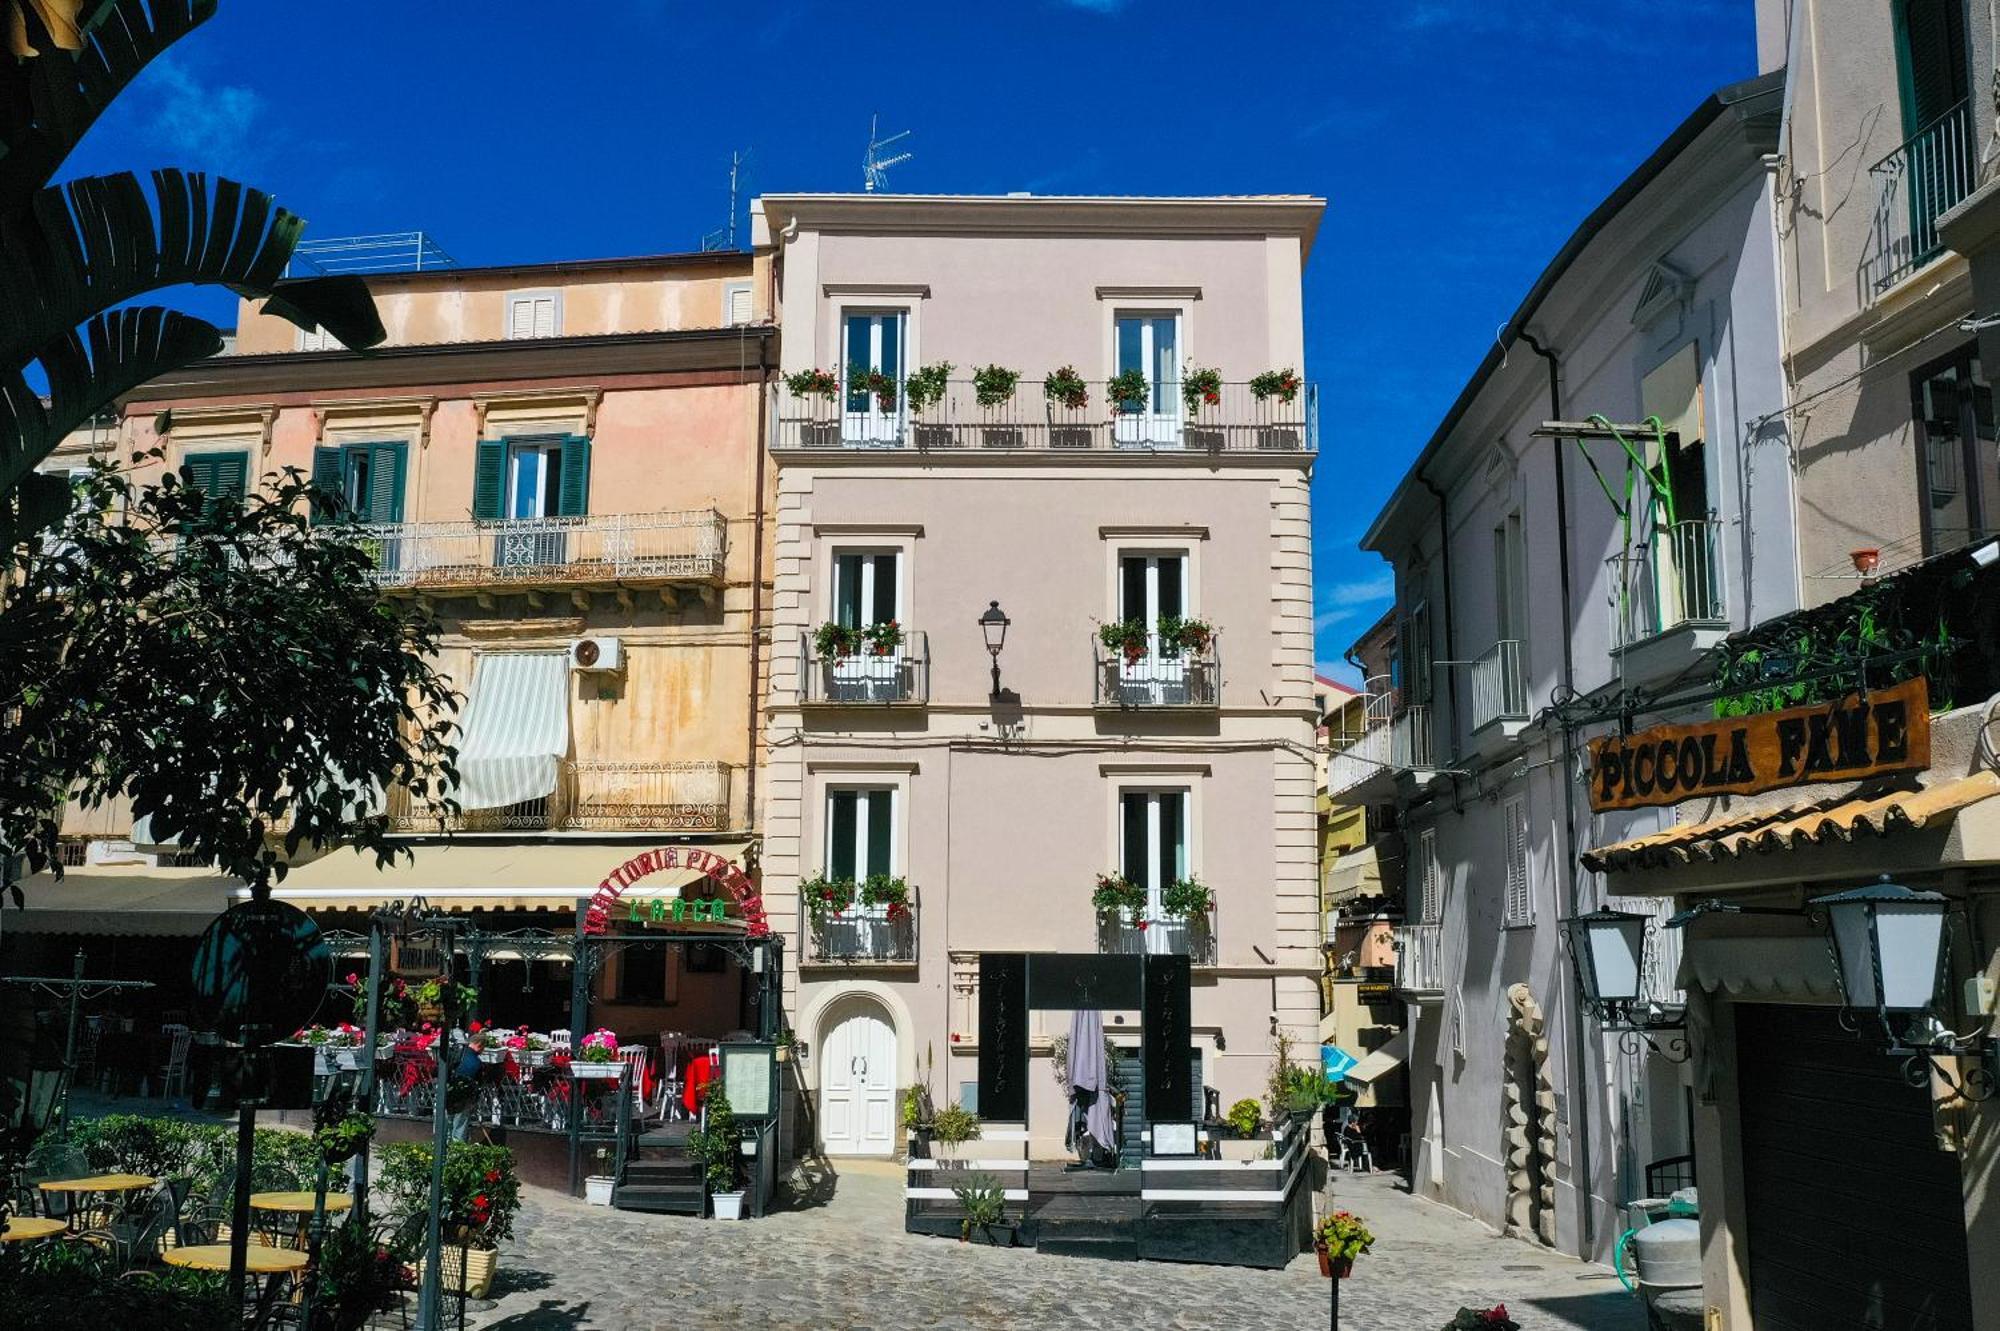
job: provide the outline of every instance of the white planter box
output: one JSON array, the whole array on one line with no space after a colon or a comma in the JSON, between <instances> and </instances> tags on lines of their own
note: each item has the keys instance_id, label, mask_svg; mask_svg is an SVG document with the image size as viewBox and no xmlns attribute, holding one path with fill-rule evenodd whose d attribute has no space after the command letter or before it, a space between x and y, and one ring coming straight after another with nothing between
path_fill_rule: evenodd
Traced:
<instances>
[{"instance_id":1,"label":"white planter box","mask_svg":"<svg viewBox=\"0 0 2000 1331\"><path fill-rule=\"evenodd\" d=\"M615 1180L609 1176L587 1176L584 1181L585 1185L585 1199L588 1204L609 1207L612 1203Z\"/></svg>"},{"instance_id":2,"label":"white planter box","mask_svg":"<svg viewBox=\"0 0 2000 1331\"><path fill-rule=\"evenodd\" d=\"M504 1063L508 1052L503 1048L482 1048L479 1052L480 1061L484 1064L497 1065Z\"/></svg>"},{"instance_id":3,"label":"white planter box","mask_svg":"<svg viewBox=\"0 0 2000 1331\"><path fill-rule=\"evenodd\" d=\"M714 1218L721 1220L741 1220L745 1192L714 1193L712 1198Z\"/></svg>"},{"instance_id":4,"label":"white planter box","mask_svg":"<svg viewBox=\"0 0 2000 1331\"><path fill-rule=\"evenodd\" d=\"M573 1060L570 1066L571 1075L579 1079L616 1080L621 1074L624 1065L618 1062L604 1063L591 1063Z\"/></svg>"},{"instance_id":5,"label":"white planter box","mask_svg":"<svg viewBox=\"0 0 2000 1331\"><path fill-rule=\"evenodd\" d=\"M357 1071L360 1067L359 1050L352 1048L343 1048L335 1051L335 1059L337 1067L344 1071Z\"/></svg>"}]
</instances>

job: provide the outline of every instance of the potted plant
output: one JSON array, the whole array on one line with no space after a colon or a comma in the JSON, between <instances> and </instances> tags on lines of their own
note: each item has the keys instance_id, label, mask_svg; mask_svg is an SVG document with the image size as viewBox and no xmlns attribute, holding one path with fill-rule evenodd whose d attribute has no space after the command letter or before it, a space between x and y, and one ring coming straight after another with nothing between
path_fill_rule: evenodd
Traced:
<instances>
[{"instance_id":1,"label":"potted plant","mask_svg":"<svg viewBox=\"0 0 2000 1331\"><path fill-rule=\"evenodd\" d=\"M870 625L861 630L861 636L871 654L878 656L888 656L900 649L904 641L904 632L897 620L891 619Z\"/></svg>"},{"instance_id":2,"label":"potted plant","mask_svg":"<svg viewBox=\"0 0 2000 1331\"><path fill-rule=\"evenodd\" d=\"M1219 406L1221 399L1222 382L1219 370L1212 367L1197 367L1190 365L1184 368L1181 390L1186 411L1190 418L1198 416L1204 407Z\"/></svg>"},{"instance_id":3,"label":"potted plant","mask_svg":"<svg viewBox=\"0 0 2000 1331\"><path fill-rule=\"evenodd\" d=\"M617 1035L608 1028L600 1028L585 1036L571 1063L572 1075L580 1078L593 1079L613 1079L620 1075Z\"/></svg>"},{"instance_id":4,"label":"potted plant","mask_svg":"<svg viewBox=\"0 0 2000 1331\"><path fill-rule=\"evenodd\" d=\"M989 364L974 371L973 382L976 402L982 407L989 408L1003 405L1012 399L1021 375L1019 371L993 364Z\"/></svg>"},{"instance_id":5,"label":"potted plant","mask_svg":"<svg viewBox=\"0 0 2000 1331\"><path fill-rule=\"evenodd\" d=\"M1184 651L1196 655L1204 653L1214 638L1214 629L1207 621L1196 618L1175 616L1162 616L1157 623L1158 638L1163 648L1176 655Z\"/></svg>"},{"instance_id":6,"label":"potted plant","mask_svg":"<svg viewBox=\"0 0 2000 1331\"><path fill-rule=\"evenodd\" d=\"M688 1135L688 1150L703 1166L705 1180L713 1206L714 1219L722 1220L740 1220L744 1195L739 1180L741 1154L731 1104L718 1085L712 1083L703 1103L703 1125Z\"/></svg>"},{"instance_id":7,"label":"potted plant","mask_svg":"<svg viewBox=\"0 0 2000 1331\"><path fill-rule=\"evenodd\" d=\"M886 414L896 410L900 389L896 381L882 371L857 363L849 366L848 381L848 395L866 394L874 398L878 410Z\"/></svg>"},{"instance_id":8,"label":"potted plant","mask_svg":"<svg viewBox=\"0 0 2000 1331\"><path fill-rule=\"evenodd\" d=\"M1046 399L1057 406L1069 410L1079 410L1088 406L1089 395L1087 384L1073 366L1066 365L1046 375L1043 382Z\"/></svg>"},{"instance_id":9,"label":"potted plant","mask_svg":"<svg viewBox=\"0 0 2000 1331\"><path fill-rule=\"evenodd\" d=\"M1194 920L1205 919L1215 906L1214 892L1193 875L1175 879L1162 889L1162 911L1167 918Z\"/></svg>"},{"instance_id":10,"label":"potted plant","mask_svg":"<svg viewBox=\"0 0 2000 1331\"><path fill-rule=\"evenodd\" d=\"M826 621L815 630L813 639L817 654L822 661L837 661L854 655L860 648L862 641L862 632L858 627L843 625L833 621Z\"/></svg>"},{"instance_id":11,"label":"potted plant","mask_svg":"<svg viewBox=\"0 0 2000 1331\"><path fill-rule=\"evenodd\" d=\"M886 916L892 920L898 919L908 910L910 891L906 878L885 874L873 874L861 883L858 894L862 905L869 907L886 907Z\"/></svg>"},{"instance_id":12,"label":"potted plant","mask_svg":"<svg viewBox=\"0 0 2000 1331\"><path fill-rule=\"evenodd\" d=\"M798 1044L797 1035L787 1026L778 1032L775 1042L776 1046L775 1058L778 1063L791 1062Z\"/></svg>"},{"instance_id":13,"label":"potted plant","mask_svg":"<svg viewBox=\"0 0 2000 1331\"><path fill-rule=\"evenodd\" d=\"M1118 411L1135 413L1144 409L1150 394L1150 386L1143 370L1131 369L1115 375L1106 385L1107 396Z\"/></svg>"},{"instance_id":14,"label":"potted plant","mask_svg":"<svg viewBox=\"0 0 2000 1331\"><path fill-rule=\"evenodd\" d=\"M378 1314L399 1307L403 1296L405 1259L398 1250L387 1225L369 1226L354 1217L330 1227L320 1247L315 1306L320 1325L335 1331L360 1331Z\"/></svg>"},{"instance_id":15,"label":"potted plant","mask_svg":"<svg viewBox=\"0 0 2000 1331\"><path fill-rule=\"evenodd\" d=\"M1521 1331L1520 1326L1507 1312L1506 1305L1502 1303L1486 1309L1474 1309L1462 1306L1452 1320L1441 1331Z\"/></svg>"},{"instance_id":16,"label":"potted plant","mask_svg":"<svg viewBox=\"0 0 2000 1331\"><path fill-rule=\"evenodd\" d=\"M1279 403L1290 404L1295 401L1303 382L1294 368L1287 367L1263 372L1251 378L1249 385L1252 395L1260 402L1275 398Z\"/></svg>"},{"instance_id":17,"label":"potted plant","mask_svg":"<svg viewBox=\"0 0 2000 1331\"><path fill-rule=\"evenodd\" d=\"M512 1223L520 1205L519 1183L511 1149L472 1142L451 1142L446 1151L443 1186L439 1196L444 1248L441 1275L444 1286L482 1300L490 1294L500 1243L512 1236ZM409 1251L420 1247L427 1215L432 1155L428 1143L392 1143L384 1149L379 1186L400 1243Z\"/></svg>"},{"instance_id":18,"label":"potted plant","mask_svg":"<svg viewBox=\"0 0 2000 1331\"><path fill-rule=\"evenodd\" d=\"M584 1178L586 1204L609 1207L612 1203L616 1180L609 1170L609 1163L614 1151L609 1147L598 1147L594 1153L599 1171Z\"/></svg>"},{"instance_id":19,"label":"potted plant","mask_svg":"<svg viewBox=\"0 0 2000 1331\"><path fill-rule=\"evenodd\" d=\"M420 1016L429 1021L438 1021L467 1011L477 999L477 991L469 985L433 976L416 986L410 991Z\"/></svg>"},{"instance_id":20,"label":"potted plant","mask_svg":"<svg viewBox=\"0 0 2000 1331\"><path fill-rule=\"evenodd\" d=\"M981 1123L975 1114L959 1105L953 1104L937 1110L932 1117L930 1126L932 1139L939 1144L950 1146L977 1140L981 1137Z\"/></svg>"},{"instance_id":21,"label":"potted plant","mask_svg":"<svg viewBox=\"0 0 2000 1331\"><path fill-rule=\"evenodd\" d=\"M1259 1101L1253 1098L1245 1098L1234 1102L1222 1120L1222 1125L1240 1139L1248 1139L1254 1137L1261 1123L1261 1109Z\"/></svg>"},{"instance_id":22,"label":"potted plant","mask_svg":"<svg viewBox=\"0 0 2000 1331\"><path fill-rule=\"evenodd\" d=\"M1120 621L1101 623L1099 629L1100 641L1107 650L1119 652L1128 666L1135 665L1146 656L1148 648L1147 633L1143 620L1132 618Z\"/></svg>"},{"instance_id":23,"label":"potted plant","mask_svg":"<svg viewBox=\"0 0 2000 1331\"><path fill-rule=\"evenodd\" d=\"M350 1093L337 1089L329 1092L313 1110L313 1141L328 1166L337 1166L356 1156L371 1140L375 1132L375 1122L371 1115L356 1108Z\"/></svg>"},{"instance_id":24,"label":"potted plant","mask_svg":"<svg viewBox=\"0 0 2000 1331\"><path fill-rule=\"evenodd\" d=\"M785 375L785 383L788 391L793 397L802 399L817 398L830 402L836 399L839 393L839 383L837 375L833 371L812 368Z\"/></svg>"},{"instance_id":25,"label":"potted plant","mask_svg":"<svg viewBox=\"0 0 2000 1331\"><path fill-rule=\"evenodd\" d=\"M856 898L856 886L852 879L842 878L832 879L822 874L801 882L799 890L806 903L808 914L813 924L820 925L845 914Z\"/></svg>"},{"instance_id":26,"label":"potted plant","mask_svg":"<svg viewBox=\"0 0 2000 1331\"><path fill-rule=\"evenodd\" d=\"M917 369L906 378L904 389L905 399L912 411L924 411L944 399L948 386L949 376L954 367L952 363L942 362Z\"/></svg>"},{"instance_id":27,"label":"potted plant","mask_svg":"<svg viewBox=\"0 0 2000 1331\"><path fill-rule=\"evenodd\" d=\"M506 1049L515 1059L518 1066L524 1069L539 1068L549 1061L550 1043L546 1036L531 1031L524 1025L505 1037L503 1042Z\"/></svg>"},{"instance_id":28,"label":"potted plant","mask_svg":"<svg viewBox=\"0 0 2000 1331\"><path fill-rule=\"evenodd\" d=\"M1351 1274L1354 1259L1372 1249L1375 1237L1360 1216L1344 1210L1336 1210L1320 1222L1315 1231L1314 1248L1322 1276L1328 1278L1345 1278Z\"/></svg>"},{"instance_id":29,"label":"potted plant","mask_svg":"<svg viewBox=\"0 0 2000 1331\"><path fill-rule=\"evenodd\" d=\"M989 1175L975 1174L954 1187L953 1191L961 1207L961 1242L969 1242L976 1231L989 1243L996 1242L993 1232L1005 1220L1005 1196L1002 1186ZM1005 1239L999 1246L1013 1246L1010 1226Z\"/></svg>"},{"instance_id":30,"label":"potted plant","mask_svg":"<svg viewBox=\"0 0 2000 1331\"><path fill-rule=\"evenodd\" d=\"M1119 873L1099 873L1092 896L1092 904L1100 915L1127 918L1143 930L1146 926L1147 893L1145 888Z\"/></svg>"}]
</instances>

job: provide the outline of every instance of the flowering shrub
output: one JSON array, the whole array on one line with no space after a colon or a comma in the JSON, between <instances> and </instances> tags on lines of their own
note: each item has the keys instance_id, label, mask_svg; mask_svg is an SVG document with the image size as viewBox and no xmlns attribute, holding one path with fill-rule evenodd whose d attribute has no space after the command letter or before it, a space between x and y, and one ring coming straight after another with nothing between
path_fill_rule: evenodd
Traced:
<instances>
[{"instance_id":1,"label":"flowering shrub","mask_svg":"<svg viewBox=\"0 0 2000 1331\"><path fill-rule=\"evenodd\" d=\"M1168 918L1203 918L1214 906L1214 893L1196 877L1190 876L1174 880L1162 890L1162 911Z\"/></svg>"},{"instance_id":2,"label":"flowering shrub","mask_svg":"<svg viewBox=\"0 0 2000 1331\"><path fill-rule=\"evenodd\" d=\"M1145 924L1144 916L1147 905L1147 894L1145 888L1121 874L1098 874L1092 897L1093 907L1101 914L1122 913L1142 928Z\"/></svg>"},{"instance_id":3,"label":"flowering shrub","mask_svg":"<svg viewBox=\"0 0 2000 1331\"><path fill-rule=\"evenodd\" d=\"M1120 411L1135 412L1143 409L1149 396L1150 388L1143 370L1131 369L1119 373L1106 383L1107 395Z\"/></svg>"},{"instance_id":4,"label":"flowering shrub","mask_svg":"<svg viewBox=\"0 0 2000 1331\"><path fill-rule=\"evenodd\" d=\"M912 372L905 381L905 398L911 408L920 411L934 405L944 397L948 387L949 376L954 367L949 361L925 366Z\"/></svg>"},{"instance_id":5,"label":"flowering shrub","mask_svg":"<svg viewBox=\"0 0 2000 1331\"><path fill-rule=\"evenodd\" d=\"M867 627L860 632L874 655L890 655L902 646L905 634L897 620L891 619Z\"/></svg>"},{"instance_id":6,"label":"flowering shrub","mask_svg":"<svg viewBox=\"0 0 2000 1331\"><path fill-rule=\"evenodd\" d=\"M596 1063L608 1063L616 1061L618 1054L618 1038L614 1032L606 1028L599 1028L583 1038L577 1058L583 1062Z\"/></svg>"},{"instance_id":7,"label":"flowering shrub","mask_svg":"<svg viewBox=\"0 0 2000 1331\"><path fill-rule=\"evenodd\" d=\"M1087 385L1078 372L1071 366L1066 365L1044 376L1044 396L1051 402L1068 409L1081 409L1088 405L1089 397Z\"/></svg>"},{"instance_id":8,"label":"flowering shrub","mask_svg":"<svg viewBox=\"0 0 2000 1331\"><path fill-rule=\"evenodd\" d=\"M855 363L848 368L848 391L850 398L865 394L874 397L878 410L886 414L896 409L901 388L895 380L878 369Z\"/></svg>"},{"instance_id":9,"label":"flowering shrub","mask_svg":"<svg viewBox=\"0 0 2000 1331\"><path fill-rule=\"evenodd\" d=\"M1488 1309L1478 1310L1462 1306L1451 1322L1442 1331L1520 1331L1520 1325L1512 1319L1503 1303Z\"/></svg>"},{"instance_id":10,"label":"flowering shrub","mask_svg":"<svg viewBox=\"0 0 2000 1331\"><path fill-rule=\"evenodd\" d=\"M1338 1210L1329 1214L1317 1227L1315 1233L1315 1246L1325 1251L1331 1260L1350 1262L1369 1251L1376 1239L1361 1217L1345 1210Z\"/></svg>"},{"instance_id":11,"label":"flowering shrub","mask_svg":"<svg viewBox=\"0 0 2000 1331\"><path fill-rule=\"evenodd\" d=\"M447 1149L440 1202L443 1229L449 1243L488 1250L512 1235L512 1224L520 1204L519 1185L511 1149L470 1142L452 1142ZM425 1221L432 1156L428 1143L393 1143L383 1149L379 1189L386 1200L385 1212L399 1235L420 1240Z\"/></svg>"},{"instance_id":12,"label":"flowering shrub","mask_svg":"<svg viewBox=\"0 0 2000 1331\"><path fill-rule=\"evenodd\" d=\"M1012 398L1021 372L994 364L990 364L975 371L973 380L976 400L981 407L1001 406Z\"/></svg>"},{"instance_id":13,"label":"flowering shrub","mask_svg":"<svg viewBox=\"0 0 2000 1331\"><path fill-rule=\"evenodd\" d=\"M1301 386L1301 380L1296 370L1288 367L1283 369L1266 371L1252 378L1249 385L1253 396L1261 402L1275 397L1280 403L1290 404L1295 400Z\"/></svg>"},{"instance_id":14,"label":"flowering shrub","mask_svg":"<svg viewBox=\"0 0 2000 1331\"><path fill-rule=\"evenodd\" d=\"M856 899L857 889L853 880L848 878L830 879L823 874L803 881L799 889L806 903L808 914L814 924L820 924L844 914Z\"/></svg>"},{"instance_id":15,"label":"flowering shrub","mask_svg":"<svg viewBox=\"0 0 2000 1331\"><path fill-rule=\"evenodd\" d=\"M859 885L858 897L863 905L871 907L886 907L886 917L890 920L898 920L908 911L910 892L906 879L886 874L873 874Z\"/></svg>"},{"instance_id":16,"label":"flowering shrub","mask_svg":"<svg viewBox=\"0 0 2000 1331\"><path fill-rule=\"evenodd\" d=\"M503 1043L507 1049L518 1052L540 1052L550 1049L550 1042L547 1037L530 1030L525 1024L505 1037Z\"/></svg>"},{"instance_id":17,"label":"flowering shrub","mask_svg":"<svg viewBox=\"0 0 2000 1331\"><path fill-rule=\"evenodd\" d=\"M788 374L785 378L786 388L795 397L820 397L830 401L838 395L839 387L838 379L834 372L815 368Z\"/></svg>"},{"instance_id":18,"label":"flowering shrub","mask_svg":"<svg viewBox=\"0 0 2000 1331\"><path fill-rule=\"evenodd\" d=\"M1189 365L1185 370L1181 386L1184 403L1190 416L1197 415L1202 407L1220 405L1222 383L1219 371L1213 367L1199 368Z\"/></svg>"},{"instance_id":19,"label":"flowering shrub","mask_svg":"<svg viewBox=\"0 0 2000 1331\"><path fill-rule=\"evenodd\" d=\"M834 621L827 621L820 624L814 633L814 644L819 658L823 660L838 660L854 655L860 648L863 638L863 632L860 628L840 624Z\"/></svg>"}]
</instances>

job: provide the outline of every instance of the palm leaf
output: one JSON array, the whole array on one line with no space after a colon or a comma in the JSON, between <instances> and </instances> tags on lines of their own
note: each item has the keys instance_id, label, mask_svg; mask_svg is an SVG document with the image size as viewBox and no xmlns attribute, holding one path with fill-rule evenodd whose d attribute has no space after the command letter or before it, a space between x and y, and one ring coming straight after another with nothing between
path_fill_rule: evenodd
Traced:
<instances>
[{"instance_id":1,"label":"palm leaf","mask_svg":"<svg viewBox=\"0 0 2000 1331\"><path fill-rule=\"evenodd\" d=\"M68 154L115 97L157 56L213 15L217 0L101 0L80 18L84 45L74 54L54 48L60 34L48 34L32 5L25 10L28 42L42 53L19 61L0 60L0 212L14 212L50 180Z\"/></svg>"},{"instance_id":2,"label":"palm leaf","mask_svg":"<svg viewBox=\"0 0 2000 1331\"><path fill-rule=\"evenodd\" d=\"M230 181L171 168L153 171L150 194L131 173L85 178L38 193L29 211L0 219L0 365L15 365L96 314L168 285L221 284L249 297L274 295L304 226L300 218L275 204L268 194ZM275 312L309 327L319 323L350 348L366 348L382 340L383 330L361 283L310 279L286 284Z\"/></svg>"}]
</instances>

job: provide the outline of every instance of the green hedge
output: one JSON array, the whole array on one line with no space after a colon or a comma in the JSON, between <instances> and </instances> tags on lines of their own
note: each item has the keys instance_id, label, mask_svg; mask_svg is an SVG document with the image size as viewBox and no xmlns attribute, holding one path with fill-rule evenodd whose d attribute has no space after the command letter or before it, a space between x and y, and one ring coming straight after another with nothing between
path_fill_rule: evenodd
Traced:
<instances>
[{"instance_id":1,"label":"green hedge","mask_svg":"<svg viewBox=\"0 0 2000 1331\"><path fill-rule=\"evenodd\" d=\"M158 1178L191 1177L196 1197L212 1196L234 1173L236 1132L233 1126L136 1115L114 1115L75 1122L70 1127L70 1145L92 1169L135 1173ZM254 1191L298 1190L314 1188L319 1157L309 1133L277 1128L257 1128L253 1153L252 1187Z\"/></svg>"}]
</instances>

